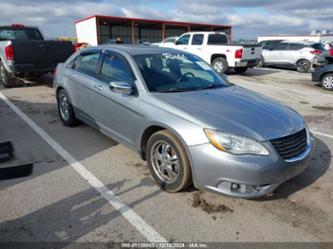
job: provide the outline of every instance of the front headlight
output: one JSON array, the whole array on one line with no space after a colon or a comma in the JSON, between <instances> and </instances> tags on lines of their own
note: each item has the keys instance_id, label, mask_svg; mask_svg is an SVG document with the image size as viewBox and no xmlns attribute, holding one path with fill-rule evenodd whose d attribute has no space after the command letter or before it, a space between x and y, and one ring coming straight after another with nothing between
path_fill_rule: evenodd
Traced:
<instances>
[{"instance_id":1,"label":"front headlight","mask_svg":"<svg viewBox=\"0 0 333 249\"><path fill-rule=\"evenodd\" d=\"M217 149L234 154L246 154L265 155L269 155L268 150L260 143L252 139L247 138L234 135L220 132L220 131L208 129L204 129L204 131L211 144L215 146Z\"/></svg>"}]
</instances>

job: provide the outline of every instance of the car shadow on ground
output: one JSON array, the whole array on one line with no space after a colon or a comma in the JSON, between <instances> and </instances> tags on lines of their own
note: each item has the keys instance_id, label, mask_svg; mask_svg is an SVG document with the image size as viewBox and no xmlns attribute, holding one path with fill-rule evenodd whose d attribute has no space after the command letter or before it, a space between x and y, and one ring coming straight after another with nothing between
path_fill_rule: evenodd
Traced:
<instances>
[{"instance_id":1,"label":"car shadow on ground","mask_svg":"<svg viewBox=\"0 0 333 249\"><path fill-rule=\"evenodd\" d=\"M100 241L104 241L113 242L111 241L121 242L127 240L135 240L136 233L125 227L118 227L120 212L112 208L109 208L110 204L94 189L90 188L86 190L72 195L67 198L63 199L18 218L0 223L0 242L66 242L62 246L67 248L67 244L77 240L88 234L93 234L95 238L100 236ZM145 177L137 184L123 190L119 191L127 181L126 179L115 182L107 186L111 191L116 192L118 196L127 193L134 189L145 188L155 184L151 178ZM128 206L122 206L120 211L124 212L144 202L149 199L157 196L162 190L156 189L151 192L129 203ZM107 230L99 229L107 224L114 219L114 226L108 226ZM123 234L124 230L127 234Z\"/></svg>"},{"instance_id":2,"label":"car shadow on ground","mask_svg":"<svg viewBox=\"0 0 333 249\"><path fill-rule=\"evenodd\" d=\"M34 163L33 173L27 177L0 181L0 190L35 178L69 166L69 164L49 146L46 145L43 139L38 135L13 111L0 99L0 119L3 120L0 124L0 141L11 141L14 147L14 157L9 161L0 164L0 168L11 167L15 165L19 165L29 163ZM82 123L75 128L65 127L62 123L58 114L56 103L34 102L28 102L21 99L13 98L8 99L13 103L25 114L39 125L57 141L59 142L59 137L67 136L66 144L59 143L66 149L76 147L78 147L76 140L70 137L80 137L85 136L88 142L80 146L81 150L72 155L79 161L89 158L118 144L117 142L100 133L98 129L94 129ZM50 131L57 129L57 135L50 133ZM21 141L28 138L34 139L31 141Z\"/></svg>"},{"instance_id":3,"label":"car shadow on ground","mask_svg":"<svg viewBox=\"0 0 333 249\"><path fill-rule=\"evenodd\" d=\"M227 74L228 75L232 75L249 76L261 76L273 74L281 72L281 70L276 69L260 68L249 68L246 72L242 73L237 73L233 70L228 71Z\"/></svg>"},{"instance_id":4,"label":"car shadow on ground","mask_svg":"<svg viewBox=\"0 0 333 249\"><path fill-rule=\"evenodd\" d=\"M331 162L332 156L331 152L329 148L321 139L315 138L316 146L314 151L312 155L312 158L308 166L303 173L292 179L282 184L276 189L271 197L267 197L258 199L259 200L267 200L282 199L286 198L295 193L315 183L318 179L324 175L330 166Z\"/></svg>"},{"instance_id":5,"label":"car shadow on ground","mask_svg":"<svg viewBox=\"0 0 333 249\"><path fill-rule=\"evenodd\" d=\"M53 75L49 74L44 74L46 75L39 76L35 76L20 78L16 78L16 82L15 86L10 87L12 88L20 88L25 87L40 86L44 85L45 86L53 88Z\"/></svg>"}]
</instances>

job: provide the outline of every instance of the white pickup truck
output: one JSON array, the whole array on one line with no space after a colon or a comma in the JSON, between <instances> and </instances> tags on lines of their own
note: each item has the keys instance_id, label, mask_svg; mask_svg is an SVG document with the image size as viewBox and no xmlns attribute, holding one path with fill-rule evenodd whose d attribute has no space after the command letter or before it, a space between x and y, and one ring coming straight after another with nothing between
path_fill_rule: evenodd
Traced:
<instances>
[{"instance_id":1,"label":"white pickup truck","mask_svg":"<svg viewBox=\"0 0 333 249\"><path fill-rule=\"evenodd\" d=\"M262 47L256 44L230 44L228 37L224 32L188 32L178 38L175 43L159 43L158 46L165 47L171 47L190 52L202 58L214 68L218 73L223 74L229 69L233 69L238 73L243 73L250 67L254 67L260 62Z\"/></svg>"}]
</instances>

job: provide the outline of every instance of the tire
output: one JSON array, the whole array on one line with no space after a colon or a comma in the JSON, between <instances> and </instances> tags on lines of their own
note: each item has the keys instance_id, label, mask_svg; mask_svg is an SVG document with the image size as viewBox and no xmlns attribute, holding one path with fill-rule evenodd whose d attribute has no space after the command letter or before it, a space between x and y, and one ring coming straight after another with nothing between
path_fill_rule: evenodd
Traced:
<instances>
[{"instance_id":1,"label":"tire","mask_svg":"<svg viewBox=\"0 0 333 249\"><path fill-rule=\"evenodd\" d=\"M216 72L220 74L224 74L228 69L228 64L225 58L221 57L217 57L219 58L214 59L212 63L212 66Z\"/></svg>"},{"instance_id":2,"label":"tire","mask_svg":"<svg viewBox=\"0 0 333 249\"><path fill-rule=\"evenodd\" d=\"M58 112L61 120L65 126L72 127L76 126L80 123L79 122L76 118L75 115L69 96L65 90L63 89L61 89L57 94L57 102Z\"/></svg>"},{"instance_id":3,"label":"tire","mask_svg":"<svg viewBox=\"0 0 333 249\"><path fill-rule=\"evenodd\" d=\"M248 67L235 67L234 69L236 73L243 73L247 71L248 69Z\"/></svg>"},{"instance_id":4,"label":"tire","mask_svg":"<svg viewBox=\"0 0 333 249\"><path fill-rule=\"evenodd\" d=\"M0 62L0 84L1 82L3 86L7 88L12 87L16 85L16 78L11 76L8 72L4 66L2 62Z\"/></svg>"},{"instance_id":5,"label":"tire","mask_svg":"<svg viewBox=\"0 0 333 249\"><path fill-rule=\"evenodd\" d=\"M148 165L151 174L158 186L162 189L168 192L172 193L181 191L187 188L192 185L192 175L190 163L186 152L183 146L176 136L170 132L166 130L162 130L157 132L152 135L148 141L146 146L146 150ZM167 163L168 157L164 157L167 155L171 158L175 159L175 155L177 160L169 160L170 164ZM163 145L166 145L165 149L166 153L163 154ZM171 170L172 174L168 174ZM178 167L176 166L178 161ZM170 177L164 176L169 175ZM157 154L160 156L155 156ZM165 161L163 164L163 159ZM164 170L162 168L163 166Z\"/></svg>"},{"instance_id":6,"label":"tire","mask_svg":"<svg viewBox=\"0 0 333 249\"><path fill-rule=\"evenodd\" d=\"M301 73L304 73L309 72L309 71L311 67L311 62L305 59L300 59L302 60L297 61L296 66L296 70Z\"/></svg>"},{"instance_id":7,"label":"tire","mask_svg":"<svg viewBox=\"0 0 333 249\"><path fill-rule=\"evenodd\" d=\"M321 80L321 84L324 89L327 90L333 91L333 73L329 73L325 75L324 75Z\"/></svg>"}]
</instances>

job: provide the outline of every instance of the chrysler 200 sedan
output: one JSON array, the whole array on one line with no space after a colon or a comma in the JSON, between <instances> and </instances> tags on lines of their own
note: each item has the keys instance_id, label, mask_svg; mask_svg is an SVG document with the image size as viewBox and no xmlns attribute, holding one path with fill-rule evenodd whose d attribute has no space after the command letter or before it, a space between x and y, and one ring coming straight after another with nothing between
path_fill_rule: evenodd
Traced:
<instances>
[{"instance_id":1,"label":"chrysler 200 sedan","mask_svg":"<svg viewBox=\"0 0 333 249\"><path fill-rule=\"evenodd\" d=\"M150 173L160 188L169 192L181 191L193 184L196 188L203 189L238 197L254 198L268 194L285 181L301 173L307 166L313 147L313 139L302 117L293 110L266 97L229 83L206 63L197 56L184 52L167 48L126 46L100 46L81 50L72 55L65 63L58 65L54 81L59 112L61 119L66 126L75 126L81 121L99 130L106 135L138 152L142 159L147 160Z\"/></svg>"}]
</instances>

